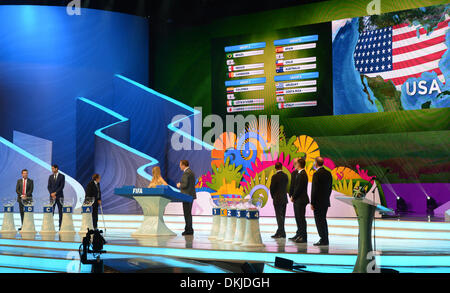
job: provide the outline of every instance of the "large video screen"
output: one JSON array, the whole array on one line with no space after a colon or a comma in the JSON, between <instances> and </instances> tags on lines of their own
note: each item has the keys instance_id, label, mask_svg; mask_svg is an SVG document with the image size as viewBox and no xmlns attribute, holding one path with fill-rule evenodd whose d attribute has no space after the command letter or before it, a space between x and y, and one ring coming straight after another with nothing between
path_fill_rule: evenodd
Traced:
<instances>
[{"instance_id":1,"label":"large video screen","mask_svg":"<svg viewBox=\"0 0 450 293\"><path fill-rule=\"evenodd\" d=\"M214 39L212 43L212 112L219 115L234 114L248 115L277 114L285 118L400 111L450 107L449 84L445 82L449 77L449 24L448 5L435 6L323 23L272 31L262 34L245 35Z\"/></svg>"},{"instance_id":2,"label":"large video screen","mask_svg":"<svg viewBox=\"0 0 450 293\"><path fill-rule=\"evenodd\" d=\"M213 64L212 73L213 113L222 115L229 114L277 114L284 117L313 116L331 115L333 111L332 91L331 50L331 23L323 23L313 25L289 28L272 32L262 35L240 36L213 40L212 52Z\"/></svg>"}]
</instances>

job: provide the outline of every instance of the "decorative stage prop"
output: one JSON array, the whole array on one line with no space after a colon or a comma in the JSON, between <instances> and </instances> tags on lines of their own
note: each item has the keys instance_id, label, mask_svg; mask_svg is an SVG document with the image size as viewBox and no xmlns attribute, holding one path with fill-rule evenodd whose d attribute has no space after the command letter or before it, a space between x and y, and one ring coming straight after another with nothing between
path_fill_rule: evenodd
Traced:
<instances>
[{"instance_id":1,"label":"decorative stage prop","mask_svg":"<svg viewBox=\"0 0 450 293\"><path fill-rule=\"evenodd\" d=\"M115 194L136 200L142 208L144 216L144 220L139 229L132 234L132 236L155 236L166 235L171 236L176 234L167 227L163 217L165 208L169 202L192 202L193 198L190 196L173 190L168 186L159 186L155 188L136 188L133 186L123 186L125 187L115 189Z\"/></svg>"},{"instance_id":2,"label":"decorative stage prop","mask_svg":"<svg viewBox=\"0 0 450 293\"><path fill-rule=\"evenodd\" d=\"M376 266L375 259L375 255L369 255L373 252L372 243L372 235L371 231L372 225L374 219L375 211L382 213L390 213L394 211L365 198L365 194L360 193L359 189L356 189L357 197L338 197L338 199L353 206L356 212L359 226L358 247L358 255L353 272L356 273L364 273L375 272Z\"/></svg>"},{"instance_id":3,"label":"decorative stage prop","mask_svg":"<svg viewBox=\"0 0 450 293\"><path fill-rule=\"evenodd\" d=\"M16 199L12 199L14 200L5 200L3 203L4 212L1 233L6 234L12 233L16 233L17 232L15 228L14 217L14 205L16 201Z\"/></svg>"},{"instance_id":4,"label":"decorative stage prop","mask_svg":"<svg viewBox=\"0 0 450 293\"><path fill-rule=\"evenodd\" d=\"M273 209L271 205L267 205L270 200L270 189L271 179L275 172L275 164L279 162L283 165L283 170L289 177L294 168L294 158L304 158L306 162L306 169L310 189L313 176L316 170L315 159L320 156L324 158L324 167L331 172L333 179L333 192L339 196L351 196L355 187L362 188L361 192L367 192L369 187L375 183L375 176L370 176L368 171L361 168L357 164L355 170L335 164L332 159L321 154L318 143L310 136L305 135L286 137L283 125L272 127L271 121L255 121L255 123L249 123L246 129L240 134L225 132L218 137L214 144L214 148L211 152L211 170L199 177L196 188L202 191L206 190L211 194L211 198L216 201L222 198L243 198L249 200L261 199L261 205L258 215L272 215ZM217 240L228 239L222 231L231 231L226 229L228 224L220 218L219 232L218 232ZM381 185L377 183L377 196L380 203L386 207L384 195ZM353 209L347 209L348 216L353 215ZM275 128L279 133L275 135L271 133ZM236 216L236 226L240 222ZM215 221L219 222L219 218L215 216ZM229 223L233 225L234 221L230 219Z\"/></svg>"},{"instance_id":5,"label":"decorative stage prop","mask_svg":"<svg viewBox=\"0 0 450 293\"><path fill-rule=\"evenodd\" d=\"M24 216L23 221L22 228L20 232L21 234L26 233L36 233L34 219L34 204L33 199L29 198L25 199L22 199L22 203L24 207Z\"/></svg>"},{"instance_id":6,"label":"decorative stage prop","mask_svg":"<svg viewBox=\"0 0 450 293\"><path fill-rule=\"evenodd\" d=\"M73 215L73 200L64 200L64 198L60 198L61 203L63 207L63 216L61 226L59 233L62 234L74 234L76 233L74 227L72 213Z\"/></svg>"},{"instance_id":7,"label":"decorative stage prop","mask_svg":"<svg viewBox=\"0 0 450 293\"><path fill-rule=\"evenodd\" d=\"M88 229L93 230L92 208L92 206L95 200L95 198L91 197L84 199L82 206L82 220L81 227L79 231L79 234L84 236L88 231Z\"/></svg>"},{"instance_id":8,"label":"decorative stage prop","mask_svg":"<svg viewBox=\"0 0 450 293\"><path fill-rule=\"evenodd\" d=\"M41 234L55 234L56 232L54 222L53 210L54 200L50 199L43 203L43 218L42 227L40 233Z\"/></svg>"}]
</instances>

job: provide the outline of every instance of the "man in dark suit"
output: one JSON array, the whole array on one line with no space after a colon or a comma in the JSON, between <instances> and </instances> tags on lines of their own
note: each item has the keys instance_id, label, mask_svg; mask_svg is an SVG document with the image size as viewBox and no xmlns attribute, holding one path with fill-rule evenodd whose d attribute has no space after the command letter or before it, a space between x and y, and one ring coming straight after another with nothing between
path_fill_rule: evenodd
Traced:
<instances>
[{"instance_id":1,"label":"man in dark suit","mask_svg":"<svg viewBox=\"0 0 450 293\"><path fill-rule=\"evenodd\" d=\"M93 225L94 229L97 229L98 217L98 210L99 206L101 203L101 191L100 184L101 176L98 174L94 174L91 181L90 181L86 187L85 192L85 200L88 198L92 198L94 201L92 205L92 215Z\"/></svg>"},{"instance_id":2,"label":"man in dark suit","mask_svg":"<svg viewBox=\"0 0 450 293\"><path fill-rule=\"evenodd\" d=\"M181 182L177 183L177 187L179 188L181 193L187 194L193 197L194 201L196 199L195 182L196 181L194 172L189 168L189 162L186 160L180 160L180 169L184 172L181 178ZM185 224L185 230L181 235L193 235L194 233L192 222L192 208L193 202L189 203L183 201L183 209L186 226Z\"/></svg>"},{"instance_id":3,"label":"man in dark suit","mask_svg":"<svg viewBox=\"0 0 450 293\"><path fill-rule=\"evenodd\" d=\"M330 205L330 197L332 190L332 176L330 172L323 167L324 161L322 157L317 157L315 161L316 167L318 167L317 171L314 173L312 182L311 203L311 208L314 212L314 216L316 225L320 239L317 243L313 244L316 246L327 245L329 244L328 233L328 229L326 217L327 212Z\"/></svg>"},{"instance_id":4,"label":"man in dark suit","mask_svg":"<svg viewBox=\"0 0 450 293\"><path fill-rule=\"evenodd\" d=\"M294 211L297 227L297 231L295 236L291 239L298 243L307 243L307 224L305 216L306 208L307 204L309 204L309 199L307 191L308 183L308 178L307 174L305 170L306 162L303 158L297 160L297 167L298 173L295 178L294 191L291 198L294 204Z\"/></svg>"},{"instance_id":5,"label":"man in dark suit","mask_svg":"<svg viewBox=\"0 0 450 293\"><path fill-rule=\"evenodd\" d=\"M282 165L279 161L275 165L276 173L271 177L270 191L273 201L276 217L278 228L276 232L271 238L285 238L286 236L285 230L284 226L285 222L286 206L288 202L287 197L287 187L289 180L288 175L282 171Z\"/></svg>"},{"instance_id":6,"label":"man in dark suit","mask_svg":"<svg viewBox=\"0 0 450 293\"><path fill-rule=\"evenodd\" d=\"M295 178L298 173L298 169L297 165L298 159L296 158L294 158L293 163L295 169L292 171L291 176L291 182L289 190L289 197L291 197L291 199L294 192L295 182Z\"/></svg>"},{"instance_id":7,"label":"man in dark suit","mask_svg":"<svg viewBox=\"0 0 450 293\"><path fill-rule=\"evenodd\" d=\"M64 199L64 195L63 191L65 184L65 177L64 175L59 173L59 169L58 165L52 165L52 175L49 176L48 185L48 190L50 194L51 199L55 200L54 201L53 208L53 214L55 210L55 205L59 206L58 207L59 217L59 228L61 228L62 218L62 206L61 199L62 201Z\"/></svg>"},{"instance_id":8,"label":"man in dark suit","mask_svg":"<svg viewBox=\"0 0 450 293\"><path fill-rule=\"evenodd\" d=\"M291 174L291 178L289 192L289 196L291 199L291 201L293 201L292 198L294 193L295 185L295 179L298 173L298 160L299 159L295 158L293 160L294 169ZM298 236L298 230L296 234L294 237L288 238L291 240L295 240Z\"/></svg>"},{"instance_id":9,"label":"man in dark suit","mask_svg":"<svg viewBox=\"0 0 450 293\"><path fill-rule=\"evenodd\" d=\"M31 199L32 199L32 195L34 187L34 185L33 180L29 179L28 176L28 171L29 170L26 169L22 170L22 178L18 180L16 185L17 201L19 203L19 207L21 219L21 223L23 224L24 212L24 206L22 200ZM21 230L21 228L18 229Z\"/></svg>"}]
</instances>

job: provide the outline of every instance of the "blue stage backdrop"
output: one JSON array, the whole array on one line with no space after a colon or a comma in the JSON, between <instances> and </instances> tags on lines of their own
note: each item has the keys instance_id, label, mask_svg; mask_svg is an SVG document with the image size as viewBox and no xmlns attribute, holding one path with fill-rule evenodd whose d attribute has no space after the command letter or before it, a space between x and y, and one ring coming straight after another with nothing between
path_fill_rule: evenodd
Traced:
<instances>
[{"instance_id":1,"label":"blue stage backdrop","mask_svg":"<svg viewBox=\"0 0 450 293\"><path fill-rule=\"evenodd\" d=\"M200 175L206 172L210 167L210 155L206 149L195 151L186 150L182 151L175 151L171 145L171 137L177 131L180 137L184 137L189 141L193 140L193 129L183 132L179 129L182 123L189 121L193 126L194 109L160 93L154 91L122 75L116 75L114 81L114 94L110 102L98 103L88 98L80 97L77 101L77 166L83 166L79 171L81 177L80 181L86 182L94 171L102 175L103 205L105 212L118 214L123 213L142 213L135 201L114 195L114 188L126 185L147 186L151 178L151 169L156 165L160 166L164 177L173 187L179 181L182 173L178 166L180 159L188 159L194 162L193 170ZM172 119L178 115L184 115L179 123L173 123Z\"/></svg>"},{"instance_id":2,"label":"blue stage backdrop","mask_svg":"<svg viewBox=\"0 0 450 293\"><path fill-rule=\"evenodd\" d=\"M94 172L102 175L103 206L105 213L125 213L134 214L143 212L135 201L114 195L114 188L126 185L147 186L151 177L151 168L157 164L161 167L163 175L172 186L176 185L182 174L178 166L180 159L188 159L194 163L192 168L199 177L209 171L211 164L210 153L211 147L203 143L200 137L194 138L194 124L201 120L201 114L190 107L144 86L148 78L148 22L142 18L111 12L83 9L81 16L68 16L63 7L31 6L0 6L0 163L0 199L14 199L15 184L22 168L28 168L37 188L34 195L40 210L44 200L49 198L46 189L51 164L57 163L66 175L66 198L75 200L78 209L84 197L84 188ZM187 140L193 150L202 145L202 150L197 151L172 149L171 140L175 132L179 140Z\"/></svg>"},{"instance_id":3,"label":"blue stage backdrop","mask_svg":"<svg viewBox=\"0 0 450 293\"><path fill-rule=\"evenodd\" d=\"M124 74L135 80L146 83L148 79L148 21L144 18L118 13L83 8L81 16L68 16L65 7L1 5L0 13L0 135L11 141L14 130L47 139L53 142L52 162L59 164L62 170L76 178L76 97L92 97L93 101L106 102L112 99L114 74Z\"/></svg>"},{"instance_id":4,"label":"blue stage backdrop","mask_svg":"<svg viewBox=\"0 0 450 293\"><path fill-rule=\"evenodd\" d=\"M80 105L79 97L85 97L96 103L112 106L115 90L114 82L116 74L121 74L145 84L148 80L148 50L149 44L148 21L143 18L119 13L83 8L81 16L67 16L66 7L5 5L0 5L0 160L2 166L0 172L0 191L3 198L15 197L15 180L19 178L21 168L28 168L37 186L35 197L48 198L46 187L50 164L58 164L62 172L67 174L74 186L68 184L67 195L78 199L85 196L82 188L96 169L90 147L93 146L94 133L91 133L90 140L83 140L83 134L77 133L77 129L97 129L101 126L106 126L110 121L117 122L116 118L108 114L90 111L83 112L84 108L93 106ZM128 123L121 128L107 131L118 131L122 139L139 145L148 140L135 131L130 131ZM89 125L77 124L77 120ZM149 130L151 125L147 124Z\"/></svg>"}]
</instances>

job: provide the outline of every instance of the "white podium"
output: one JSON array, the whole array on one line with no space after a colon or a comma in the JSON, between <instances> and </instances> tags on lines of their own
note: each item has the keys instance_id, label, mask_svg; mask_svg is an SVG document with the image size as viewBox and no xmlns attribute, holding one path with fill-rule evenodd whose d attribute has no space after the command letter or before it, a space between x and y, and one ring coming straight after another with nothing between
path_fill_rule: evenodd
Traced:
<instances>
[{"instance_id":1,"label":"white podium","mask_svg":"<svg viewBox=\"0 0 450 293\"><path fill-rule=\"evenodd\" d=\"M92 212L93 207L92 206L95 200L94 198L88 198L86 199L85 199L82 205L82 212L81 210L82 216L82 221L81 226L79 232L80 236L85 236L87 232L88 229L93 230L94 229L93 225Z\"/></svg>"},{"instance_id":2,"label":"white podium","mask_svg":"<svg viewBox=\"0 0 450 293\"><path fill-rule=\"evenodd\" d=\"M238 245L239 245L243 242L245 234L246 226L247 222L246 215L246 210L244 209L239 209L238 211L237 209L237 214L236 229L233 244Z\"/></svg>"},{"instance_id":3,"label":"white podium","mask_svg":"<svg viewBox=\"0 0 450 293\"><path fill-rule=\"evenodd\" d=\"M62 234L66 233L69 234L74 234L76 233L74 227L72 213L73 215L73 207L71 206L63 206L63 216L61 226L59 233Z\"/></svg>"},{"instance_id":4,"label":"white podium","mask_svg":"<svg viewBox=\"0 0 450 293\"><path fill-rule=\"evenodd\" d=\"M115 189L115 194L136 200L141 207L144 215L144 220L141 225L136 231L132 233L132 236L138 237L159 236L172 236L176 234L167 227L164 221L163 215L166 207L169 202L191 202L194 200L191 196L174 191L168 186L158 186L155 188L137 188L133 186L123 186L125 187Z\"/></svg>"},{"instance_id":5,"label":"white podium","mask_svg":"<svg viewBox=\"0 0 450 293\"><path fill-rule=\"evenodd\" d=\"M216 238L217 241L221 241L224 240L226 231L227 229L227 224L228 222L227 217L228 209L226 208L221 208L220 213L220 219L219 230L218 234Z\"/></svg>"},{"instance_id":6,"label":"white podium","mask_svg":"<svg viewBox=\"0 0 450 293\"><path fill-rule=\"evenodd\" d=\"M164 212L167 205L170 201L168 198L160 197L134 196L135 200L138 202L142 209L144 214L144 220L138 230L132 233L132 236L154 236L161 235L172 236L176 234L167 227L163 219Z\"/></svg>"},{"instance_id":7,"label":"white podium","mask_svg":"<svg viewBox=\"0 0 450 293\"><path fill-rule=\"evenodd\" d=\"M219 232L220 224L220 208L215 207L215 208L212 209L212 220L213 218L212 224L210 236L207 238L210 240L215 240L217 237Z\"/></svg>"},{"instance_id":8,"label":"white podium","mask_svg":"<svg viewBox=\"0 0 450 293\"><path fill-rule=\"evenodd\" d=\"M48 238L46 234L50 234L51 238L51 234L55 234L56 232L54 222L54 215L53 217L54 207L53 209L54 201L52 200L49 201L45 202L43 208L43 220L41 229L40 234L42 235L46 235L43 237Z\"/></svg>"},{"instance_id":9,"label":"white podium","mask_svg":"<svg viewBox=\"0 0 450 293\"><path fill-rule=\"evenodd\" d=\"M225 243L230 243L234 241L234 239L236 231L237 213L237 209L233 207L228 209L227 214L227 225L224 240Z\"/></svg>"},{"instance_id":10,"label":"white podium","mask_svg":"<svg viewBox=\"0 0 450 293\"><path fill-rule=\"evenodd\" d=\"M246 227L244 239L241 245L242 246L249 246L253 247L264 246L262 242L261 233L260 235L259 218L259 210L255 209L248 209L246 215Z\"/></svg>"},{"instance_id":11,"label":"white podium","mask_svg":"<svg viewBox=\"0 0 450 293\"><path fill-rule=\"evenodd\" d=\"M20 232L21 234L26 233L36 233L34 219L34 206L32 205L25 205L24 203L24 217L21 231Z\"/></svg>"},{"instance_id":12,"label":"white podium","mask_svg":"<svg viewBox=\"0 0 450 293\"><path fill-rule=\"evenodd\" d=\"M2 234L6 233L10 234L11 233L15 233L17 232L15 227L14 218L14 202L13 204L11 200L10 202L4 203L3 207L4 207L3 221L2 226L1 232Z\"/></svg>"}]
</instances>

